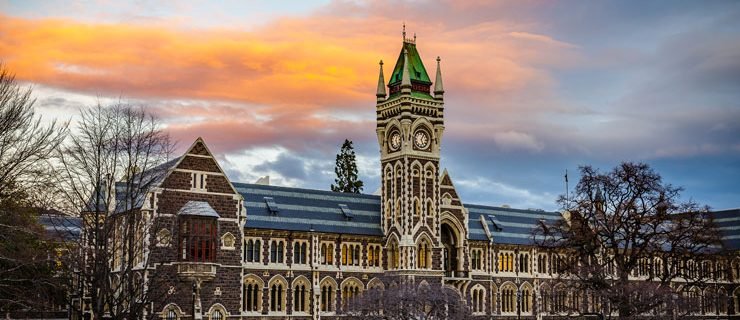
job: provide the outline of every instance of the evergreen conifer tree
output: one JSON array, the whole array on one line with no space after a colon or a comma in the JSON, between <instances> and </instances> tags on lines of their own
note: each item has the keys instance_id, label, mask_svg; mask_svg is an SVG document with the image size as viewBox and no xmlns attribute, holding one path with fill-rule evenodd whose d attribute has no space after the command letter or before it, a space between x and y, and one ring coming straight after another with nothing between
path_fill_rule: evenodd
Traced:
<instances>
[{"instance_id":1,"label":"evergreen conifer tree","mask_svg":"<svg viewBox=\"0 0 740 320\"><path fill-rule=\"evenodd\" d=\"M363 188L363 182L358 177L358 169L357 169L355 153L353 148L352 141L345 139L339 154L336 155L335 174L336 172L335 184L331 184L331 190L335 192L356 193L360 193Z\"/></svg>"}]
</instances>

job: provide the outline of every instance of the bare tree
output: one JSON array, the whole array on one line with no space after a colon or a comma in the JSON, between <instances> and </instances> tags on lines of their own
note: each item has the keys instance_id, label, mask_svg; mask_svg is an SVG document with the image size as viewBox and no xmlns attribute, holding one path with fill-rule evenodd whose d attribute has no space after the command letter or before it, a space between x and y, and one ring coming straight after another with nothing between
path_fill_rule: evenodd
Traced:
<instances>
[{"instance_id":1,"label":"bare tree","mask_svg":"<svg viewBox=\"0 0 740 320\"><path fill-rule=\"evenodd\" d=\"M443 286L439 283L427 284L413 283L407 279L395 278L388 278L385 282L389 284L387 290L376 287L363 292L360 296L347 300L345 307L345 314L348 319L402 320L466 319L470 317L470 310L463 302L459 294L452 289Z\"/></svg>"},{"instance_id":2,"label":"bare tree","mask_svg":"<svg viewBox=\"0 0 740 320\"><path fill-rule=\"evenodd\" d=\"M149 293L157 285L156 276L149 262L148 248L152 245L151 230L155 230L154 217L149 209L152 199L148 197L149 192L160 180L166 171L173 146L168 135L162 131L159 122L142 108L119 103L108 107L100 105L82 111L80 122L67 143L59 152L58 176L59 180L59 193L64 200L65 211L72 215L79 215L82 221L82 233L80 239L70 249L70 274L74 274L70 288L77 300L72 305L75 313L79 316L88 311L95 318L104 316L111 319L135 319L143 317L151 297Z\"/></svg>"},{"instance_id":3,"label":"bare tree","mask_svg":"<svg viewBox=\"0 0 740 320\"><path fill-rule=\"evenodd\" d=\"M589 166L580 167L581 177L570 200L562 197L558 200L566 209L563 219L551 224L542 223L535 233L536 241L557 255L561 286L565 285L571 291L567 300L579 301L573 298L589 299L589 304L598 307L596 311L610 316L615 313L621 320L647 315L657 318L695 311L699 297L688 291L693 285L700 285L716 275L701 269L699 264L706 259L712 259L721 246L720 238L706 207L702 207L691 201L680 202L680 196L682 189L663 182L661 176L646 164L626 162L603 174ZM568 304L570 311L581 311L579 302Z\"/></svg>"},{"instance_id":4,"label":"bare tree","mask_svg":"<svg viewBox=\"0 0 740 320\"><path fill-rule=\"evenodd\" d=\"M46 298L54 292L55 285L49 257L53 247L45 241L44 230L38 223L38 207L43 206L38 200L43 192L40 187L49 181L48 161L65 137L67 125L54 122L44 125L35 112L31 88L23 88L15 80L14 76L0 62L0 312L6 313L16 310L31 311L45 306Z\"/></svg>"}]
</instances>

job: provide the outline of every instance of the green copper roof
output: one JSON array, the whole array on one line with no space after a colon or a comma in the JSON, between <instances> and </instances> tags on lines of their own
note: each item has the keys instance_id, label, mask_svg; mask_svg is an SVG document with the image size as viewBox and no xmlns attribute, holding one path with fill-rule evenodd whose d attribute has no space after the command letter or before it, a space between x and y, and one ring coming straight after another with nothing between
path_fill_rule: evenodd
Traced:
<instances>
[{"instance_id":1,"label":"green copper roof","mask_svg":"<svg viewBox=\"0 0 740 320\"><path fill-rule=\"evenodd\" d=\"M416 48L415 44L404 41L403 46L400 53L392 74L388 84L388 86L401 82L404 62L403 53L404 48L408 51L409 70L411 81L422 82L428 84L432 84L432 83L423 64L420 56Z\"/></svg>"}]
</instances>

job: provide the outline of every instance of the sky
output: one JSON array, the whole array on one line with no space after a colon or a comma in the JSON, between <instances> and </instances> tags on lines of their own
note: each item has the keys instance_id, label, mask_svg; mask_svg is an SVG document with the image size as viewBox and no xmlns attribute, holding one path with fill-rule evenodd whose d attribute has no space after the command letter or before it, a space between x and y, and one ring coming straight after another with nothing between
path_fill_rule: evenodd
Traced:
<instances>
[{"instance_id":1,"label":"sky","mask_svg":"<svg viewBox=\"0 0 740 320\"><path fill-rule=\"evenodd\" d=\"M556 198L565 191L564 173L568 170L571 187L578 178L578 166L589 165L607 171L623 161L647 162L661 174L665 182L686 188L682 196L717 209L740 208L740 1L483 1L479 0L339 1L0 1L0 59L22 84L32 86L38 112L47 121L54 119L75 122L81 108L120 101L142 106L160 118L183 152L197 137L203 137L233 182L252 182L268 174L272 184L328 190L334 178L334 159L345 137L354 142L366 194L379 188L379 153L375 129L375 93L380 59L385 60L385 72L388 76L402 46L401 25L417 37L417 47L430 74L434 72L436 56L440 57L445 89L445 122L441 166L447 168L464 203L557 210Z\"/></svg>"}]
</instances>

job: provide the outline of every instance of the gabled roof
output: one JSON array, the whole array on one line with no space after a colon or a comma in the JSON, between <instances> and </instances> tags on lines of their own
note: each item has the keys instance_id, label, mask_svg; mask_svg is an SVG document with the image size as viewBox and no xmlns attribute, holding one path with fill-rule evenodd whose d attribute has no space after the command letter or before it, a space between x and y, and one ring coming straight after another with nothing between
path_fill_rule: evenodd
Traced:
<instances>
[{"instance_id":1,"label":"gabled roof","mask_svg":"<svg viewBox=\"0 0 740 320\"><path fill-rule=\"evenodd\" d=\"M309 231L376 236L381 236L382 232L380 224L380 197L372 195L344 193L264 185L239 183L234 183L235 188L243 197L247 215L245 226L247 228L299 231ZM273 213L268 208L265 197L272 198L279 210ZM348 218L348 211L352 217Z\"/></svg>"},{"instance_id":2,"label":"gabled roof","mask_svg":"<svg viewBox=\"0 0 740 320\"><path fill-rule=\"evenodd\" d=\"M418 82L431 85L432 83L423 64L423 63L415 44L410 42L404 41L398 58L392 74L387 85L391 86L401 82L404 63L403 51L406 49L408 54L409 70L409 74L411 82Z\"/></svg>"}]
</instances>

